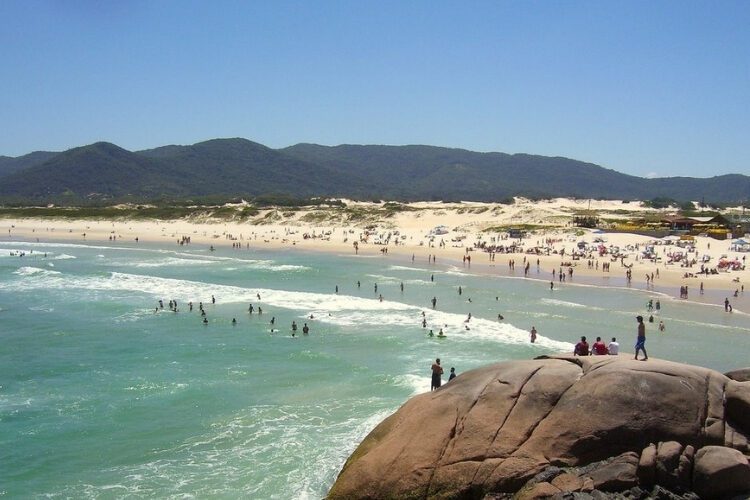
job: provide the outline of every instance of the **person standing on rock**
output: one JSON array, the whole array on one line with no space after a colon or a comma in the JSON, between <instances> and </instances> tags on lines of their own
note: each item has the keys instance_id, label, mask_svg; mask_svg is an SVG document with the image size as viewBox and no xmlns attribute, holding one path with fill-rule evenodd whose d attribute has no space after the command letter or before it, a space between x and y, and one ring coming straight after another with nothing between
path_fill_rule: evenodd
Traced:
<instances>
[{"instance_id":1,"label":"person standing on rock","mask_svg":"<svg viewBox=\"0 0 750 500\"><path fill-rule=\"evenodd\" d=\"M639 315L636 318L638 323L637 336L637 341L635 345L635 358L637 361L639 351L642 351L644 355L643 361L647 360L648 356L645 347L646 336L645 333L645 325L643 322L643 317Z\"/></svg>"},{"instance_id":2,"label":"person standing on rock","mask_svg":"<svg viewBox=\"0 0 750 500\"><path fill-rule=\"evenodd\" d=\"M437 358L436 361L432 365L431 370L432 368L432 374L431 391L438 389L441 385L441 377L443 373L443 369L440 363L440 358Z\"/></svg>"}]
</instances>

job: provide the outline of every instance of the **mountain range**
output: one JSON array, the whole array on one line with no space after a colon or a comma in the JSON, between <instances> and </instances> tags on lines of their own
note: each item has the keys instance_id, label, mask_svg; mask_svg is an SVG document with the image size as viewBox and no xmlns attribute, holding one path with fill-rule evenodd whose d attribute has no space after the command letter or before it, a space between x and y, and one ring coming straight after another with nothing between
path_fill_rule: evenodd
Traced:
<instances>
[{"instance_id":1,"label":"mountain range","mask_svg":"<svg viewBox=\"0 0 750 500\"><path fill-rule=\"evenodd\" d=\"M637 199L669 198L682 201L697 200L718 203L743 202L750 198L750 177L734 174L705 178L676 177L651 179L628 175L593 164L566 158L521 154L489 153L430 146L343 145L331 147L312 144L300 144L280 149L273 149L244 138L210 140L186 146L170 145L142 151L129 151L111 143L101 142L60 152L35 152L15 158L0 156L0 201L13 204L52 203L65 204L192 199L198 197L250 197L273 194L300 198L320 196L361 199L498 201L514 196Z\"/></svg>"}]
</instances>

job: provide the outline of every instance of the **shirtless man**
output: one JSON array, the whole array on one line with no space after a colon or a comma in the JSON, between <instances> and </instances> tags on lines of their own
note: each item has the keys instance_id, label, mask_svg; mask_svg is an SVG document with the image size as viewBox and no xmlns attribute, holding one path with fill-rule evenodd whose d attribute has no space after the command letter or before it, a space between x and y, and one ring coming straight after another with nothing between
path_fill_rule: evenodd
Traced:
<instances>
[{"instance_id":1,"label":"shirtless man","mask_svg":"<svg viewBox=\"0 0 750 500\"><path fill-rule=\"evenodd\" d=\"M433 362L431 369L432 373L431 391L438 389L441 385L441 376L443 373L443 369L440 363L440 358L437 358L434 364Z\"/></svg>"},{"instance_id":2,"label":"shirtless man","mask_svg":"<svg viewBox=\"0 0 750 500\"><path fill-rule=\"evenodd\" d=\"M648 356L645 347L646 336L645 333L645 325L643 322L643 317L639 315L636 319L638 323L637 332L637 341L635 345L635 358L637 361L639 351L642 351L644 355L643 361L647 360Z\"/></svg>"}]
</instances>

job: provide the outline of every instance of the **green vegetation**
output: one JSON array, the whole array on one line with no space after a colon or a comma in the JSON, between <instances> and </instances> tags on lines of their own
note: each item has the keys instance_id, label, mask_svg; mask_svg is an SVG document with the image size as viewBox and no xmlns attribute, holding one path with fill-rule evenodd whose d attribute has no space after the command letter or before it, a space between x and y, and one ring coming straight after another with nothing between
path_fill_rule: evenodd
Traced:
<instances>
[{"instance_id":1,"label":"green vegetation","mask_svg":"<svg viewBox=\"0 0 750 500\"><path fill-rule=\"evenodd\" d=\"M145 220L151 219L170 220L188 218L207 217L232 220L236 219L243 220L255 216L260 212L254 207L244 207L240 208L230 207L153 207L134 206L130 207L26 207L18 208L0 207L0 217L15 218L51 218L74 219L122 219Z\"/></svg>"},{"instance_id":2,"label":"green vegetation","mask_svg":"<svg viewBox=\"0 0 750 500\"><path fill-rule=\"evenodd\" d=\"M482 232L489 233L495 233L508 232L512 229L513 230L518 230L526 232L529 232L542 229L547 229L550 227L547 225L531 224L509 224L505 225L492 226L484 229L483 228Z\"/></svg>"},{"instance_id":3,"label":"green vegetation","mask_svg":"<svg viewBox=\"0 0 750 500\"><path fill-rule=\"evenodd\" d=\"M673 199L664 197L657 197L650 200L643 201L641 205L648 208L661 209L673 207L678 205L677 201Z\"/></svg>"},{"instance_id":4,"label":"green vegetation","mask_svg":"<svg viewBox=\"0 0 750 500\"><path fill-rule=\"evenodd\" d=\"M331 220L331 216L328 212L322 211L314 211L306 214L301 217L300 221L308 223L318 223L327 222Z\"/></svg>"}]
</instances>

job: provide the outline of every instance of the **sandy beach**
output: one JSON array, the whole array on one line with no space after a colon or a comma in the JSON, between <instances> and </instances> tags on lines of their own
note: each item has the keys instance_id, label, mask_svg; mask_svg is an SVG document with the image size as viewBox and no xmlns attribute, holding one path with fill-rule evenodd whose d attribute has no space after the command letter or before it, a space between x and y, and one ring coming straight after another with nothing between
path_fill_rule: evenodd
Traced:
<instances>
[{"instance_id":1,"label":"sandy beach","mask_svg":"<svg viewBox=\"0 0 750 500\"><path fill-rule=\"evenodd\" d=\"M586 210L608 219L627 219L635 214L659 213L634 202L559 199L534 202L518 198L513 205L478 203L452 203L428 202L399 205L394 211L385 204L346 202L346 211L336 207L280 208L262 210L251 220L229 220L206 217L172 220L106 220L55 218L0 218L0 233L3 239L86 242L90 244L115 241L173 244L189 239L191 246L201 245L228 248L284 248L370 257L377 256L423 265L433 258L435 264L463 267L467 272L506 275L524 276L524 266L528 263L528 278L549 281L556 287L577 283L588 283L606 286L628 286L680 297L680 287L688 286L688 299L723 306L725 296L737 311L750 311L750 289L745 297L743 285L748 279L747 270L722 270L717 274L699 275L701 263L712 270L722 258L744 263L744 253L731 251L731 242L697 235L686 249L666 240L629 233L602 233L573 226L573 214ZM511 238L505 229L510 226L529 227L524 239ZM643 258L643 250L652 245L656 260ZM488 252L487 247L502 246L504 251ZM509 245L515 245L515 252L506 253ZM684 265L685 260L696 262L690 268ZM628 269L631 274L630 283L625 279ZM575 257L570 254L577 250L583 255ZM565 277L563 282L558 275L561 269ZM701 282L706 293L700 294Z\"/></svg>"}]
</instances>

